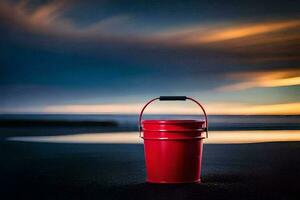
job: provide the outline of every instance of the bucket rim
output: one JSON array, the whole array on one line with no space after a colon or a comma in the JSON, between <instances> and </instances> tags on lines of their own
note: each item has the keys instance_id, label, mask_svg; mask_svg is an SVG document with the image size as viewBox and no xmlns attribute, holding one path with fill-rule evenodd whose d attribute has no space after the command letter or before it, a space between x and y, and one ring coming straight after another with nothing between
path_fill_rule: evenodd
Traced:
<instances>
[{"instance_id":1,"label":"bucket rim","mask_svg":"<svg viewBox=\"0 0 300 200\"><path fill-rule=\"evenodd\" d=\"M182 124L186 123L191 124L204 124L205 122L205 120L186 120L188 119L181 120L175 119L169 120L165 119L161 120L156 120L150 119L152 120L142 120L142 124Z\"/></svg>"}]
</instances>

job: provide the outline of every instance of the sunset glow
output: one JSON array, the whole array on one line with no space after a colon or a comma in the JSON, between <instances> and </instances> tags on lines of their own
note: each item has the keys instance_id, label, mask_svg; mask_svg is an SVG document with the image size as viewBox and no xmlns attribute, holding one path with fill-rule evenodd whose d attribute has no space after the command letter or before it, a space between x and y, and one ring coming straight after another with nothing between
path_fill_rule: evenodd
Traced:
<instances>
[{"instance_id":1,"label":"sunset glow","mask_svg":"<svg viewBox=\"0 0 300 200\"><path fill-rule=\"evenodd\" d=\"M262 87L272 87L291 86L300 85L300 70L296 69L285 69L287 70L276 71L276 70L271 72L267 71L259 72L254 71L254 72L233 73L228 75L228 78L237 81L237 83L220 87L218 90L223 91L234 91L243 90L251 88Z\"/></svg>"},{"instance_id":2,"label":"sunset glow","mask_svg":"<svg viewBox=\"0 0 300 200\"><path fill-rule=\"evenodd\" d=\"M207 144L228 144L251 143L274 142L283 142L300 141L300 131L296 130L265 131L209 131L209 138L203 141ZM125 132L123 133L103 133L81 134L70 135L50 136L34 136L14 137L6 138L10 141L35 142L58 143L94 143L105 144L105 143L112 144L136 144L144 142L139 137L137 132Z\"/></svg>"},{"instance_id":3,"label":"sunset glow","mask_svg":"<svg viewBox=\"0 0 300 200\"><path fill-rule=\"evenodd\" d=\"M277 104L255 105L238 103L222 102L217 103L209 103L204 105L209 115L210 114L217 114L240 115L246 114L255 115L295 115L300 114L300 102L294 103ZM101 113L99 114L108 113L137 114L142 108L143 104L107 104L105 105L76 105L54 106L48 107L43 110L43 112L48 113ZM172 103L168 106L162 105L156 105L151 108L147 109L147 113L152 114L197 114L200 112L196 106L192 105L177 105Z\"/></svg>"}]
</instances>

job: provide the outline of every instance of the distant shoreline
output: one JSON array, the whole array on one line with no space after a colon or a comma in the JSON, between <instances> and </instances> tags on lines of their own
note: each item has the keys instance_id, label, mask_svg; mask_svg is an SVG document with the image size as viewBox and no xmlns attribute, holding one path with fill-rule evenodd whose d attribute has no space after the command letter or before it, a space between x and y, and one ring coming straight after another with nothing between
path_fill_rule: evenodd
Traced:
<instances>
[{"instance_id":1,"label":"distant shoreline","mask_svg":"<svg viewBox=\"0 0 300 200\"><path fill-rule=\"evenodd\" d=\"M0 114L0 128L35 128L42 127L40 128L51 127L70 128L74 127L87 128L97 130L97 128L101 128L119 130L137 130L138 124L137 126L138 116L136 115L69 115L41 114L12 115L14 114L6 115ZM275 115L267 116L257 115L259 116L251 115L209 115L208 118L209 126L209 130L300 130L300 116L279 116ZM145 115L145 119L202 119L202 117L198 115Z\"/></svg>"},{"instance_id":2,"label":"distant shoreline","mask_svg":"<svg viewBox=\"0 0 300 200\"><path fill-rule=\"evenodd\" d=\"M88 128L91 130L99 128L106 128L110 129L112 128L117 131L119 130L126 131L137 131L138 129L137 123L129 123L125 125L120 123L116 121L79 121L57 120L0 120L0 128L41 128L54 127L61 128ZM222 130L226 131L231 130L300 130L300 123L284 123L280 124L274 123L219 123L213 123L209 125L209 130L218 130L218 131Z\"/></svg>"}]
</instances>

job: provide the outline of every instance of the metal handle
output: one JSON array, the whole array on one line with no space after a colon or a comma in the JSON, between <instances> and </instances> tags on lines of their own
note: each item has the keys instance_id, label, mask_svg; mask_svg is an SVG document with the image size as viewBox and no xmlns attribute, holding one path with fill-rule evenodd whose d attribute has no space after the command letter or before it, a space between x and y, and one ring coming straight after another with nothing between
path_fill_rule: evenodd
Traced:
<instances>
[{"instance_id":1,"label":"metal handle","mask_svg":"<svg viewBox=\"0 0 300 200\"><path fill-rule=\"evenodd\" d=\"M205 126L204 130L206 133L206 138L208 138L208 120L206 112L203 106L196 100L192 98L184 96L161 96L152 99L146 103L144 107L142 109L139 115L139 136L142 137L141 135L142 129L142 124L141 124L143 113L147 106L153 102L157 100L164 101L183 101L187 100L187 99L192 101L196 103L202 110L204 114L205 120Z\"/></svg>"}]
</instances>

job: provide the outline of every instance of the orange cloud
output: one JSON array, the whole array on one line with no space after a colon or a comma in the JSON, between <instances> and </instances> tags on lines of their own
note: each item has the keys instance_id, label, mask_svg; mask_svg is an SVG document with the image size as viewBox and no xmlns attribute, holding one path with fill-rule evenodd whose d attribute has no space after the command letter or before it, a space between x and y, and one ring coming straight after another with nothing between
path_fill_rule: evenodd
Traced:
<instances>
[{"instance_id":1,"label":"orange cloud","mask_svg":"<svg viewBox=\"0 0 300 200\"><path fill-rule=\"evenodd\" d=\"M175 43L188 44L194 44L192 45L220 42L231 40L240 39L253 36L266 34L289 30L290 29L295 29L299 30L300 26L300 20L292 19L288 20L269 21L248 23L240 22L229 23L225 22L209 24L196 24L192 26L181 27L173 29L171 28L164 31L158 32L154 35L158 38L162 38L171 41L174 39ZM278 40L280 38L275 38Z\"/></svg>"},{"instance_id":2,"label":"orange cloud","mask_svg":"<svg viewBox=\"0 0 300 200\"><path fill-rule=\"evenodd\" d=\"M206 31L204 35L203 33L198 36L192 36L189 38L187 38L186 42L197 43L203 43L218 42L223 41L243 38L261 34L265 34L273 32L285 30L291 28L299 28L300 26L300 20L290 20L288 21L269 22L263 23L242 24L238 24L231 27L227 27L221 28L218 30L213 29Z\"/></svg>"},{"instance_id":3,"label":"orange cloud","mask_svg":"<svg viewBox=\"0 0 300 200\"><path fill-rule=\"evenodd\" d=\"M241 22L218 22L207 24L196 24L192 26L181 27L173 29L169 29L159 32L154 35L154 38L164 44L177 47L180 46L195 48L195 52L200 47L208 50L209 51L215 51L221 55L228 55L233 56L235 62L252 63L257 63L279 61L299 61L300 59L299 51L300 37L299 33L300 29L300 19L286 19L284 20L262 21L249 23L240 21Z\"/></svg>"},{"instance_id":4,"label":"orange cloud","mask_svg":"<svg viewBox=\"0 0 300 200\"><path fill-rule=\"evenodd\" d=\"M227 85L217 88L217 90L222 91L236 91L248 89L252 88L265 87L274 87L291 86L300 85L300 69L282 69L284 70L266 71L261 71L234 73L228 75L229 78L238 82L233 84Z\"/></svg>"},{"instance_id":5,"label":"orange cloud","mask_svg":"<svg viewBox=\"0 0 300 200\"><path fill-rule=\"evenodd\" d=\"M53 1L46 4L40 6L32 10L28 8L29 6L29 1L21 1L18 3L13 3L5 1L0 1L0 10L5 19L11 21L15 23L15 25L21 26L26 29L31 30L43 32L44 31L49 31L60 26L66 26L66 27L70 26L69 22L62 19L63 12L65 11L65 1Z\"/></svg>"},{"instance_id":6,"label":"orange cloud","mask_svg":"<svg viewBox=\"0 0 300 200\"><path fill-rule=\"evenodd\" d=\"M90 25L82 27L77 25L73 20L65 17L65 12L73 6L69 4L68 5L67 1L61 0L54 0L39 6L33 9L29 9L29 1L21 1L18 3L13 3L6 1L0 1L0 17L11 22L16 26L20 26L25 29L31 31L35 33L45 34L49 35L50 34L58 36L68 37L85 38L95 38L93 39L104 37L117 37L121 36L117 34L112 34L112 30L122 26L128 22L128 16L110 16L106 18L100 19L96 22ZM119 33L116 30L115 33Z\"/></svg>"},{"instance_id":7,"label":"orange cloud","mask_svg":"<svg viewBox=\"0 0 300 200\"><path fill-rule=\"evenodd\" d=\"M58 22L62 16L64 9L64 5L63 1L53 1L53 2L43 5L39 7L30 14L27 11L26 13L28 17L28 21L34 25L40 26L38 25L51 26L57 24L57 20ZM24 12L25 15L25 13L24 11L26 10L25 6L21 6L24 8L20 10Z\"/></svg>"}]
</instances>

